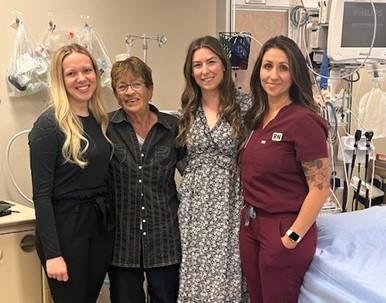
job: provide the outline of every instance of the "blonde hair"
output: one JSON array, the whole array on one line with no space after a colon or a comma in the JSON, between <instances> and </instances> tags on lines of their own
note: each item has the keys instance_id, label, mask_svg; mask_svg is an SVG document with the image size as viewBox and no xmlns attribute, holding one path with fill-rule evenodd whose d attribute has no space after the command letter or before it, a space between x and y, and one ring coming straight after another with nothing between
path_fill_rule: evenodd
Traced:
<instances>
[{"instance_id":1,"label":"blonde hair","mask_svg":"<svg viewBox=\"0 0 386 303\"><path fill-rule=\"evenodd\" d=\"M89 110L100 125L103 134L111 145L111 141L106 137L106 132L108 124L108 118L104 104L101 98L101 94L100 77L96 63L89 52L83 47L75 43L64 46L57 50L52 59L50 70L51 92L51 106L54 111L56 120L60 129L64 135L64 143L62 147L62 154L66 162L75 164L82 168L86 167L88 163L84 156L89 144L88 140L84 135L83 125L79 118L71 109L67 93L64 82L63 71L63 62L64 58L73 53L78 53L83 54L89 57L92 63L96 76L96 90L89 103ZM84 141L85 147L81 148Z\"/></svg>"}]
</instances>

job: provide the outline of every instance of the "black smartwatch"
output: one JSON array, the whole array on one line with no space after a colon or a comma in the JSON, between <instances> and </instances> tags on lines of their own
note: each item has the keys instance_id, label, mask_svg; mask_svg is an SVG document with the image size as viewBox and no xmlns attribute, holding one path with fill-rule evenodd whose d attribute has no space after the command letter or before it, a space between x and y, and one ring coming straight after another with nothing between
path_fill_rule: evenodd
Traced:
<instances>
[{"instance_id":1,"label":"black smartwatch","mask_svg":"<svg viewBox=\"0 0 386 303\"><path fill-rule=\"evenodd\" d=\"M288 229L286 233L287 236L294 242L299 243L301 240L302 239L300 235L290 229Z\"/></svg>"}]
</instances>

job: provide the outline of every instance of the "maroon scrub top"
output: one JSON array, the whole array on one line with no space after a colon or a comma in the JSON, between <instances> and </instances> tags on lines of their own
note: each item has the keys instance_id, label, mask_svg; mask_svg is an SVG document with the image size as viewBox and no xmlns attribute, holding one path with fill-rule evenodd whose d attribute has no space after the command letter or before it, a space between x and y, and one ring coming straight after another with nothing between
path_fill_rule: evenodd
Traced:
<instances>
[{"instance_id":1,"label":"maroon scrub top","mask_svg":"<svg viewBox=\"0 0 386 303\"><path fill-rule=\"evenodd\" d=\"M300 162L319 159L328 157L327 144L328 131L325 121L317 114L302 106L293 103L282 108L274 119L269 122L264 129L257 127L254 131L241 155L241 173L243 188L243 194L245 202L259 209L269 213L291 213L298 212L308 192L308 185Z\"/></svg>"}]
</instances>

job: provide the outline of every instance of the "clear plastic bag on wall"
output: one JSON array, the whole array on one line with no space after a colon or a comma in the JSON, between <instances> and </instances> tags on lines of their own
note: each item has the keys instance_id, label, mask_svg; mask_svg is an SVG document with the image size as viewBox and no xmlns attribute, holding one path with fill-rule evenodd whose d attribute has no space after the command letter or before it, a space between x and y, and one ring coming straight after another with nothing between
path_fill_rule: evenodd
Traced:
<instances>
[{"instance_id":1,"label":"clear plastic bag on wall","mask_svg":"<svg viewBox=\"0 0 386 303\"><path fill-rule=\"evenodd\" d=\"M47 89L48 75L48 67L47 54L43 48L34 48L33 43L27 32L23 23L19 22L17 27L13 52L6 74L8 87L8 95L11 97L16 97L27 96L38 92Z\"/></svg>"},{"instance_id":2,"label":"clear plastic bag on wall","mask_svg":"<svg viewBox=\"0 0 386 303\"><path fill-rule=\"evenodd\" d=\"M83 29L79 32L79 36L80 44L87 48L90 52L96 61L101 77L101 87L109 86L111 82L110 71L111 73L112 64L102 40L99 36L93 29L93 28L86 24Z\"/></svg>"},{"instance_id":3,"label":"clear plastic bag on wall","mask_svg":"<svg viewBox=\"0 0 386 303\"><path fill-rule=\"evenodd\" d=\"M61 47L72 43L79 43L79 41L78 37L76 33L72 31L59 30L53 29L49 29L44 36L42 40L42 46L46 49L49 54L53 53Z\"/></svg>"}]
</instances>

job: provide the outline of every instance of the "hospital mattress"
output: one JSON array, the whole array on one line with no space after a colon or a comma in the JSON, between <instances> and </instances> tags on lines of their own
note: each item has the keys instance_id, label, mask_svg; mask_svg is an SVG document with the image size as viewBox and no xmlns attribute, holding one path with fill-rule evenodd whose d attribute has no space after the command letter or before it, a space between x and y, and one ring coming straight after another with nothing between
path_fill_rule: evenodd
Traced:
<instances>
[{"instance_id":1,"label":"hospital mattress","mask_svg":"<svg viewBox=\"0 0 386 303\"><path fill-rule=\"evenodd\" d=\"M377 207L353 212L322 216L317 220L318 228L318 243L316 253L304 279L298 303L386 303L386 207Z\"/></svg>"}]
</instances>

